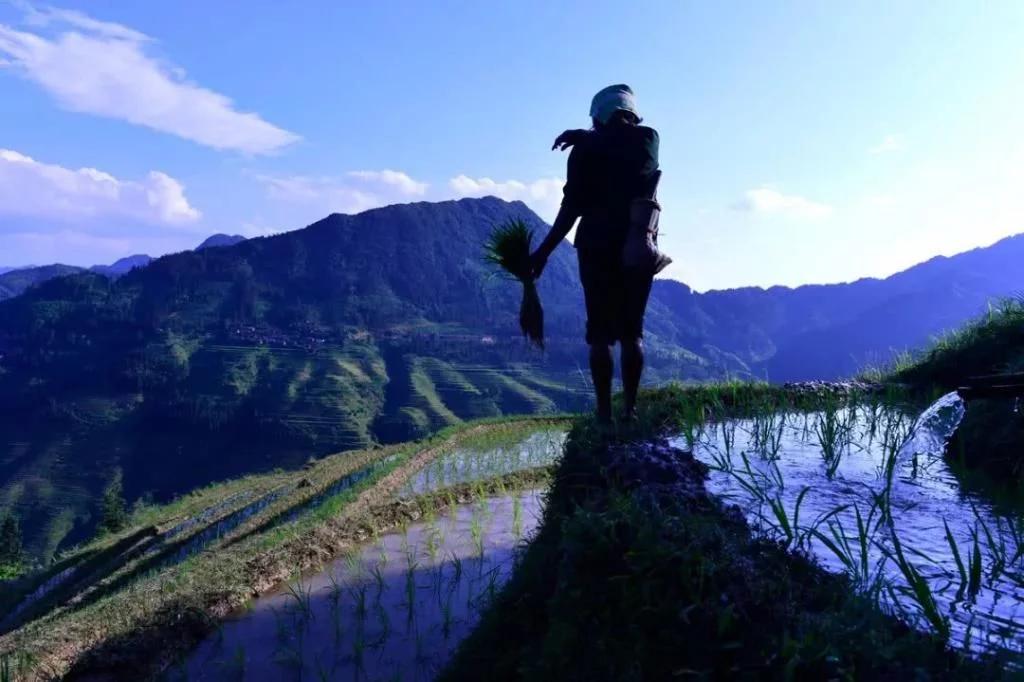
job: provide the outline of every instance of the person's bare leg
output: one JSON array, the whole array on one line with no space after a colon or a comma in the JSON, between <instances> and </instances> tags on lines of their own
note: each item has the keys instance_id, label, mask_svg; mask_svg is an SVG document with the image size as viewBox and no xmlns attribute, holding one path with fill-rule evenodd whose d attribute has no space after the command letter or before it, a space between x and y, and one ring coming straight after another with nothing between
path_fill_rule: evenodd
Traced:
<instances>
[{"instance_id":1,"label":"person's bare leg","mask_svg":"<svg viewBox=\"0 0 1024 682\"><path fill-rule=\"evenodd\" d=\"M643 342L640 338L622 342L621 359L625 414L626 418L630 419L635 416L637 395L644 366Z\"/></svg>"},{"instance_id":2,"label":"person's bare leg","mask_svg":"<svg viewBox=\"0 0 1024 682\"><path fill-rule=\"evenodd\" d=\"M603 344L591 344L590 349L590 368L596 396L598 421L607 423L611 421L611 395L614 366L611 346Z\"/></svg>"}]
</instances>

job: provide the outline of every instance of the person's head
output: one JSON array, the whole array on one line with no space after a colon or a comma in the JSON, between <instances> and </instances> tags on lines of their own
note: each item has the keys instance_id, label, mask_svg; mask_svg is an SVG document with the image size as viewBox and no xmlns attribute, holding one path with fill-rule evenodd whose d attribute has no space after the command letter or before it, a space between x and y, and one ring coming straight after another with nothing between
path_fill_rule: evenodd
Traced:
<instances>
[{"instance_id":1,"label":"person's head","mask_svg":"<svg viewBox=\"0 0 1024 682\"><path fill-rule=\"evenodd\" d=\"M605 88L598 92L592 100L590 112L595 128L608 125L623 124L636 125L642 120L636 108L634 94L631 88L624 84L617 84Z\"/></svg>"}]
</instances>

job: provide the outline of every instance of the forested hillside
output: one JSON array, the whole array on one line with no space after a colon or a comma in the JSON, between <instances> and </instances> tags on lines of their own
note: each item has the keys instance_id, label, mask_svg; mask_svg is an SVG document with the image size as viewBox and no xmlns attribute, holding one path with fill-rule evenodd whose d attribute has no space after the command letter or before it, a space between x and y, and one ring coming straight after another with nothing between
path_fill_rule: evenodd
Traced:
<instances>
[{"instance_id":1,"label":"forested hillside","mask_svg":"<svg viewBox=\"0 0 1024 682\"><path fill-rule=\"evenodd\" d=\"M516 327L521 288L484 265L480 248L495 224L521 217L539 233L548 227L523 204L489 198L393 206L353 216L334 214L302 230L208 248L165 256L114 279L86 271L45 281L0 304L0 508L16 511L34 554L42 556L93 531L100 491L121 471L128 502L150 495L160 500L208 482L248 472L301 465L308 457L372 444L414 438L461 420L514 413L545 413L586 408L589 394L582 300L572 248L558 248L540 283L549 343L544 354L525 345ZM1024 257L1024 239L1012 238L987 249L927 263L885 280L865 280L847 285L695 292L677 281L656 282L647 319L648 382L746 377L780 380L836 377L856 372L867 359L888 357L892 350L922 345L928 337L977 313L989 299L1016 289L1020 275L1006 264Z\"/></svg>"}]
</instances>

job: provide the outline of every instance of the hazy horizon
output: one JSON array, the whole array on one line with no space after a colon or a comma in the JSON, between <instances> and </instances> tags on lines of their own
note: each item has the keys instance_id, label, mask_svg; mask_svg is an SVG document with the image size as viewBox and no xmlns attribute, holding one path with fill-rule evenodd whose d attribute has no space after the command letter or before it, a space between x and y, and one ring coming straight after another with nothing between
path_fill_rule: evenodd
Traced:
<instances>
[{"instance_id":1,"label":"hazy horizon","mask_svg":"<svg viewBox=\"0 0 1024 682\"><path fill-rule=\"evenodd\" d=\"M988 248L1006 239L1024 234L1019 233L1001 237L990 243L983 244L950 254L935 254L905 268L881 275L863 275L844 280L815 282L807 282L795 285L781 284L739 284L727 287L700 289L688 282L672 275L671 271L657 279L677 281L688 286L697 293L705 293L732 289L753 288L769 289L778 287L789 288L797 288L801 286L813 286L849 284L864 279L886 279L937 257L950 257L978 249ZM87 268L95 266L109 265L118 260L140 256L149 256L155 259L165 255L169 255L194 249L204 239L215 234L227 234L223 233L212 233L203 237L193 246L157 254L130 253L119 256L106 263L63 261L58 260L51 263L31 263L12 265L0 262L0 274L9 271L56 264ZM318 221L296 228L254 236L248 238L269 237L305 229ZM371 208L351 215L401 205L401 202L384 206ZM571 248L567 243L560 248Z\"/></svg>"}]
</instances>

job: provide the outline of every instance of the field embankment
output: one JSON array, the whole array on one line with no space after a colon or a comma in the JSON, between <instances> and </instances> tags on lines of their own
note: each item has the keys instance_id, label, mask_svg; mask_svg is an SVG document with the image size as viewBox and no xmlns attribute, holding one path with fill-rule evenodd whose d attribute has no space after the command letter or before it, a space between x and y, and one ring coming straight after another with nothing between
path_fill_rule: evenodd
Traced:
<instances>
[{"instance_id":1,"label":"field embankment","mask_svg":"<svg viewBox=\"0 0 1024 682\"><path fill-rule=\"evenodd\" d=\"M884 612L845 577L827 572L806 556L753 533L738 508L725 505L705 490L707 467L661 438L716 414L754 404L787 411L813 405L815 398L761 386L733 386L689 391L673 387L646 394L641 422L628 437L607 437L586 421L576 424L550 490L544 521L514 576L441 679L448 680L658 680L690 677L709 679L898 679L925 678L992 679L1000 671L951 650L940 636L919 632Z\"/></svg>"}]
</instances>

